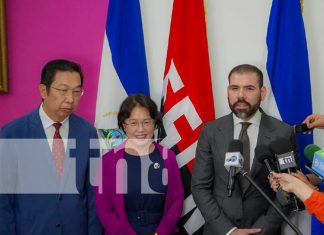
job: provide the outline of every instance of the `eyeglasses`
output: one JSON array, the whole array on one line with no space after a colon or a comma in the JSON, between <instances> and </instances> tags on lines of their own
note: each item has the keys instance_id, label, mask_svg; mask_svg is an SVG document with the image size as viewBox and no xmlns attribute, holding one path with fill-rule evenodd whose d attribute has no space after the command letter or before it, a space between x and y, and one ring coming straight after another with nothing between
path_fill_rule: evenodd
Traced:
<instances>
[{"instance_id":1,"label":"eyeglasses","mask_svg":"<svg viewBox=\"0 0 324 235\"><path fill-rule=\"evenodd\" d=\"M80 87L76 88L59 88L51 86L49 87L56 90L60 93L60 95L67 97L65 96L68 96L70 89L72 92L73 97L77 97L76 98L80 97L84 94L84 90L81 88Z\"/></svg>"},{"instance_id":2,"label":"eyeglasses","mask_svg":"<svg viewBox=\"0 0 324 235\"><path fill-rule=\"evenodd\" d=\"M140 124L141 124L143 128L150 128L155 125L155 120L151 119L145 119L147 120L140 121L134 120L130 120L126 122L124 122L124 124L130 127L136 129L134 128L138 128Z\"/></svg>"}]
</instances>

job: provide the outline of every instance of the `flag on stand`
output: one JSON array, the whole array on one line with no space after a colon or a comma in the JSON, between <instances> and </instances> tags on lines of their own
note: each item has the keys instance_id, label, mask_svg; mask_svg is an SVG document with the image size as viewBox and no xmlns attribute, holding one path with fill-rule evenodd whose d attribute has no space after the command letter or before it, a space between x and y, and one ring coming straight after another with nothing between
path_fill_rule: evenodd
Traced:
<instances>
[{"instance_id":1,"label":"flag on stand","mask_svg":"<svg viewBox=\"0 0 324 235\"><path fill-rule=\"evenodd\" d=\"M312 113L312 105L311 92L310 75L306 37L302 13L301 0L273 0L269 19L266 43L268 48L268 54L266 66L275 102L277 105L280 116L283 121L291 125L300 124L308 115ZM313 142L313 136L301 133L297 133L297 137L299 152L299 157L300 165L304 171L306 161L303 152L305 146Z\"/></svg>"},{"instance_id":2,"label":"flag on stand","mask_svg":"<svg viewBox=\"0 0 324 235\"><path fill-rule=\"evenodd\" d=\"M114 147L121 143L124 134L118 129L117 120L117 114L121 103L128 95L136 93L142 93L149 96L149 86L143 33L140 6L139 0L109 0L105 35L103 45L102 57L98 87L96 110L96 116L95 125L99 131L100 136L107 140L108 148Z\"/></svg>"},{"instance_id":3,"label":"flag on stand","mask_svg":"<svg viewBox=\"0 0 324 235\"><path fill-rule=\"evenodd\" d=\"M267 65L267 70L271 86L280 115L283 121L291 125L300 124L312 111L311 89L307 45L301 8L300 0L293 0L287 1L277 0L273 0L268 26L267 39L268 52ZM305 146L313 142L312 135L299 134L298 139L301 166L304 166L305 160L303 153Z\"/></svg>"},{"instance_id":4,"label":"flag on stand","mask_svg":"<svg viewBox=\"0 0 324 235\"><path fill-rule=\"evenodd\" d=\"M204 4L204 0L174 0L171 23L167 56L164 76L163 95L161 105L161 111L163 115L163 127L159 132L159 137L161 144L173 150L177 155L177 160L180 170L185 192L184 210L180 223L180 234L197 234L201 232L201 228L204 223L201 213L197 208L193 200L190 190L191 173L195 156L196 147L202 124L215 119L214 104L213 99L211 77L209 63Z\"/></svg>"}]
</instances>

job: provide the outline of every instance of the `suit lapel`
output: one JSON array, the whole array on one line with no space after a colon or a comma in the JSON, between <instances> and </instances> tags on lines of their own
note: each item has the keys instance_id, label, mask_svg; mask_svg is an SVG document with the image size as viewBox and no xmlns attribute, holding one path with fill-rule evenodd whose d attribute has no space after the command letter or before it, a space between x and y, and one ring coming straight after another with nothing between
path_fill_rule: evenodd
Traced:
<instances>
[{"instance_id":1,"label":"suit lapel","mask_svg":"<svg viewBox=\"0 0 324 235\"><path fill-rule=\"evenodd\" d=\"M52 154L51 149L48 143L47 137L41 120L39 114L39 108L32 113L30 121L31 125L30 131L29 135L31 139L39 140L39 143L37 144L46 145L40 149L43 149L47 152L44 152L44 157L47 157L48 163L49 165L53 165L53 172L56 172L54 165L55 164L52 164L53 159L52 158Z\"/></svg>"},{"instance_id":2,"label":"suit lapel","mask_svg":"<svg viewBox=\"0 0 324 235\"><path fill-rule=\"evenodd\" d=\"M218 128L221 133L222 139L229 143L233 140L234 136L234 123L233 119L232 114L228 114L224 120L224 124L223 122ZM224 148L224 151L225 152L229 151L227 150L229 149L225 149L226 145L225 147L224 145L219 147ZM224 158L225 160L225 155Z\"/></svg>"},{"instance_id":3,"label":"suit lapel","mask_svg":"<svg viewBox=\"0 0 324 235\"><path fill-rule=\"evenodd\" d=\"M43 157L46 158L46 162L48 170L48 177L49 177L53 178L47 180L53 185L49 186L55 188L55 191L59 190L58 189L59 184L54 163L52 156L52 152L48 142L42 122L39 115L39 108L38 108L32 112L30 118L30 126L29 133L30 139L34 139L38 142L36 143L42 145L42 146L38 148L44 150L44 153L42 153Z\"/></svg>"},{"instance_id":4,"label":"suit lapel","mask_svg":"<svg viewBox=\"0 0 324 235\"><path fill-rule=\"evenodd\" d=\"M272 139L271 134L275 129L271 124L271 123L267 115L263 113L262 114L259 130L257 142L256 146L261 145L263 145L268 146ZM263 164L258 161L256 156L255 155L252 166L251 173L252 178L256 177L261 168L262 168Z\"/></svg>"},{"instance_id":5,"label":"suit lapel","mask_svg":"<svg viewBox=\"0 0 324 235\"><path fill-rule=\"evenodd\" d=\"M42 123L39 114L39 108L38 108L32 112L30 118L30 122L31 126L29 136L34 139L47 139ZM50 148L49 149L50 151Z\"/></svg>"},{"instance_id":6,"label":"suit lapel","mask_svg":"<svg viewBox=\"0 0 324 235\"><path fill-rule=\"evenodd\" d=\"M69 129L67 145L65 156L63 174L63 180L61 181L60 188L60 193L61 193L65 190L65 186L67 186L69 191L70 190L72 186L69 180L71 177L70 173L75 175L72 175L72 178L75 178L77 174L76 173L76 168L77 154L78 156L76 144L77 140L78 132L77 126L73 120L74 118L72 113L69 118ZM74 150L75 157L71 157L70 150ZM77 193L77 189L75 188L75 189ZM76 183L76 179L74 179L75 181Z\"/></svg>"},{"instance_id":7,"label":"suit lapel","mask_svg":"<svg viewBox=\"0 0 324 235\"><path fill-rule=\"evenodd\" d=\"M232 113L228 115L226 115L224 120L223 123L220 124L217 129L218 130L220 134L219 135L221 138L221 143L228 143L228 145L227 146L223 144L220 146L216 146L220 149L217 151L221 153L222 161L223 164L225 160L225 155L228 150L228 146L231 141L233 140L234 136L234 123ZM223 175L223 179L227 184L228 180L228 176L227 175Z\"/></svg>"},{"instance_id":8,"label":"suit lapel","mask_svg":"<svg viewBox=\"0 0 324 235\"><path fill-rule=\"evenodd\" d=\"M263 145L268 146L271 141L271 134L275 129L271 124L271 122L269 118L265 113L261 111L262 113L257 141L256 146L261 145ZM250 175L252 179L255 179L259 172L262 168L263 164L258 161L256 156L254 156L252 165L251 170L249 175ZM243 192L243 194L247 192L247 191L250 187L250 182ZM254 152L251 154L255 154Z\"/></svg>"}]
</instances>

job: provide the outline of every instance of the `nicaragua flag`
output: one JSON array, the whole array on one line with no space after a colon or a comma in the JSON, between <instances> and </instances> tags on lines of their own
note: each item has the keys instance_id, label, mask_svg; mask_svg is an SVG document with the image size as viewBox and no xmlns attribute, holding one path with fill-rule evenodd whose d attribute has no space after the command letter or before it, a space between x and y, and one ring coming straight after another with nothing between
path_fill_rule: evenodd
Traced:
<instances>
[{"instance_id":1,"label":"nicaragua flag","mask_svg":"<svg viewBox=\"0 0 324 235\"><path fill-rule=\"evenodd\" d=\"M117 114L121 103L129 94L140 93L150 96L149 87L148 76L141 16L140 5L139 0L110 0L108 8L106 28L106 33L104 38L100 74L98 86L95 125L99 130L99 134L106 138L110 147L116 147L120 142L123 135L118 129L117 120Z\"/></svg>"},{"instance_id":2,"label":"nicaragua flag","mask_svg":"<svg viewBox=\"0 0 324 235\"><path fill-rule=\"evenodd\" d=\"M300 0L273 0L268 27L267 37L268 57L266 66L271 86L278 109L282 120L290 125L300 124L312 111L311 89L307 45L301 9ZM297 134L299 150L299 155L301 167L304 168L305 159L303 152L304 148L313 141L313 135Z\"/></svg>"},{"instance_id":3,"label":"nicaragua flag","mask_svg":"<svg viewBox=\"0 0 324 235\"><path fill-rule=\"evenodd\" d=\"M312 111L311 89L307 45L300 0L273 0L269 19L266 43L268 48L268 54L266 67L274 97L275 102L278 108L279 114L282 120L290 125L300 124ZM305 146L313 142L313 136L301 133L297 133L297 137L299 152L299 157L300 165L303 170L306 160L303 153ZM308 230L305 234L309 234L309 221L305 219L302 213L298 213L292 218L301 230L304 229ZM285 234L291 233L288 227L285 227Z\"/></svg>"}]
</instances>

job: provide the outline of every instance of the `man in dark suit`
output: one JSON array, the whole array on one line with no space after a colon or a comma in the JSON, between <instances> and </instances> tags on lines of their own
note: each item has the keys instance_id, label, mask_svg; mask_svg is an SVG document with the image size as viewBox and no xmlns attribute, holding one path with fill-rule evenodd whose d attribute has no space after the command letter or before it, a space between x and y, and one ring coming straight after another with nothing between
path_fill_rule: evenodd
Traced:
<instances>
[{"instance_id":1,"label":"man in dark suit","mask_svg":"<svg viewBox=\"0 0 324 235\"><path fill-rule=\"evenodd\" d=\"M224 166L225 154L228 150L229 144L233 139L240 139L244 135L243 126L247 123L245 131L249 140L248 147L243 146L244 161L249 162L245 168L260 187L274 200L275 194L271 191L267 178L268 172L264 165L258 162L254 155L254 150L257 145L268 145L279 138L286 138L296 151L296 141L292 127L264 113L260 108L261 101L266 97L266 89L263 85L263 75L259 69L251 65L244 64L234 67L228 77L229 81L228 90L228 102L232 113L204 125L201 132L197 147L195 163L191 183L193 197L205 220L204 234L209 235L265 234L272 235L280 233L281 218L256 189L241 177L237 177L231 198L229 197L227 187L229 174Z\"/></svg>"},{"instance_id":2,"label":"man in dark suit","mask_svg":"<svg viewBox=\"0 0 324 235\"><path fill-rule=\"evenodd\" d=\"M99 156L99 151L96 145L97 137L96 129L89 123L83 119L73 114L83 93L83 76L80 65L66 60L53 60L46 64L42 72L39 90L43 103L34 111L6 125L1 129L0 138L0 235L36 235L40 234L53 235L102 235L102 228L96 216L93 194L93 189L90 183L90 158Z\"/></svg>"}]
</instances>

